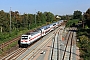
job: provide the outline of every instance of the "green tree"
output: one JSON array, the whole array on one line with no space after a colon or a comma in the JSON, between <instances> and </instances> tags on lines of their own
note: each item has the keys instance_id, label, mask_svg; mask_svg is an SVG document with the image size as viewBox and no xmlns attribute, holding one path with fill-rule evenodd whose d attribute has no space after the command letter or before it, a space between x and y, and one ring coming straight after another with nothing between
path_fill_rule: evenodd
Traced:
<instances>
[{"instance_id":1,"label":"green tree","mask_svg":"<svg viewBox=\"0 0 90 60\"><path fill-rule=\"evenodd\" d=\"M46 20L47 18L45 14L46 13L43 13L42 17L42 21L45 25L46 24Z\"/></svg>"},{"instance_id":2,"label":"green tree","mask_svg":"<svg viewBox=\"0 0 90 60\"><path fill-rule=\"evenodd\" d=\"M36 19L38 24L42 22L42 12L38 11L37 14L37 15Z\"/></svg>"},{"instance_id":3,"label":"green tree","mask_svg":"<svg viewBox=\"0 0 90 60\"><path fill-rule=\"evenodd\" d=\"M73 15L73 19L82 19L82 12L77 10L78 11L74 11Z\"/></svg>"},{"instance_id":4,"label":"green tree","mask_svg":"<svg viewBox=\"0 0 90 60\"><path fill-rule=\"evenodd\" d=\"M8 22L7 17L9 15L2 10L0 12L0 26L1 32L7 32L8 31L8 27L7 29L9 23Z\"/></svg>"},{"instance_id":5,"label":"green tree","mask_svg":"<svg viewBox=\"0 0 90 60\"><path fill-rule=\"evenodd\" d=\"M84 13L84 17L87 25L90 27L90 8Z\"/></svg>"},{"instance_id":6,"label":"green tree","mask_svg":"<svg viewBox=\"0 0 90 60\"><path fill-rule=\"evenodd\" d=\"M29 14L28 16L28 20L29 28L33 28L33 27L35 24L35 15L33 14Z\"/></svg>"},{"instance_id":7,"label":"green tree","mask_svg":"<svg viewBox=\"0 0 90 60\"><path fill-rule=\"evenodd\" d=\"M46 12L47 19L45 20L48 22L53 22L54 18L54 14L50 12Z\"/></svg>"}]
</instances>

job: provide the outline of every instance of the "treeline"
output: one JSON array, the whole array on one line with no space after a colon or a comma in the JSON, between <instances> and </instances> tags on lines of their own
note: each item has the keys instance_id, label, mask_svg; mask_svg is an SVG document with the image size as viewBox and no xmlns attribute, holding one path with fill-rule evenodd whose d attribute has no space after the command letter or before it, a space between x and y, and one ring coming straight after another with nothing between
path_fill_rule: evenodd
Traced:
<instances>
[{"instance_id":1,"label":"treeline","mask_svg":"<svg viewBox=\"0 0 90 60\"><path fill-rule=\"evenodd\" d=\"M15 30L30 29L36 26L38 26L44 24L48 23L47 22L51 23L49 22L53 22L57 20L54 15L54 14L50 12L45 12L43 13L39 11L38 10L37 14L27 14L25 13L21 15L18 11L13 12L12 10L11 13L11 29L12 31ZM4 12L2 9L0 12L0 32L9 32L10 31L10 27L9 29L10 25L10 13Z\"/></svg>"},{"instance_id":2,"label":"treeline","mask_svg":"<svg viewBox=\"0 0 90 60\"><path fill-rule=\"evenodd\" d=\"M82 24L81 27L81 28L85 29L83 28L90 28L90 7L89 10L88 8L86 12L82 12L78 10L74 11L73 15L66 15L68 22L70 19L73 23L70 23L67 25L71 26L75 24L76 25L78 25L79 22L80 23ZM77 21L78 23L75 23L77 22L74 23L74 21L75 19L79 21ZM80 28L80 27L79 26L79 28Z\"/></svg>"}]
</instances>

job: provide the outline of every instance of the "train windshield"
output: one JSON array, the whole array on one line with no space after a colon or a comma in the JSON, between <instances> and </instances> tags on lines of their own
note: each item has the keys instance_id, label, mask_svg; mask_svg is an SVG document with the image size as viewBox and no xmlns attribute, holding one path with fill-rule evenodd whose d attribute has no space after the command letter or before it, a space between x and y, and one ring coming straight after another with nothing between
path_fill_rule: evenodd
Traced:
<instances>
[{"instance_id":1,"label":"train windshield","mask_svg":"<svg viewBox=\"0 0 90 60\"><path fill-rule=\"evenodd\" d=\"M28 36L22 36L21 40L22 39L28 39Z\"/></svg>"}]
</instances>

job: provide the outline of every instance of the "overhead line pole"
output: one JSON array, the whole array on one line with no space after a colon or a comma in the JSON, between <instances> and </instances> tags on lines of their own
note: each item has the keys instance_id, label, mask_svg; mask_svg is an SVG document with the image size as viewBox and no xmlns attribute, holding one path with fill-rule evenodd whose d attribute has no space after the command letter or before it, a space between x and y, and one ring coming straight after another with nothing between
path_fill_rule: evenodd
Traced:
<instances>
[{"instance_id":1,"label":"overhead line pole","mask_svg":"<svg viewBox=\"0 0 90 60\"><path fill-rule=\"evenodd\" d=\"M10 8L10 35L11 33L11 6Z\"/></svg>"},{"instance_id":2,"label":"overhead line pole","mask_svg":"<svg viewBox=\"0 0 90 60\"><path fill-rule=\"evenodd\" d=\"M35 10L35 25L36 23L36 8Z\"/></svg>"}]
</instances>

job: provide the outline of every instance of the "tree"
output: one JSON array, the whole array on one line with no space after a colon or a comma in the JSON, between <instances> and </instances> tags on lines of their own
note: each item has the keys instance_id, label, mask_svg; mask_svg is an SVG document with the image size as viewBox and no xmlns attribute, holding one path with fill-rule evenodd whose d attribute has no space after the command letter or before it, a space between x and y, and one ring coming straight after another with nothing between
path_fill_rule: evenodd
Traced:
<instances>
[{"instance_id":1,"label":"tree","mask_svg":"<svg viewBox=\"0 0 90 60\"><path fill-rule=\"evenodd\" d=\"M28 14L28 28L29 30L31 26L34 22L35 23L34 15L32 14Z\"/></svg>"},{"instance_id":2,"label":"tree","mask_svg":"<svg viewBox=\"0 0 90 60\"><path fill-rule=\"evenodd\" d=\"M2 9L0 12L0 23L1 31L2 33L3 25L4 25L3 22L4 18L3 20L3 15L4 11Z\"/></svg>"},{"instance_id":3,"label":"tree","mask_svg":"<svg viewBox=\"0 0 90 60\"><path fill-rule=\"evenodd\" d=\"M42 21L45 25L46 24L46 20L47 18L44 12L43 14Z\"/></svg>"},{"instance_id":4,"label":"tree","mask_svg":"<svg viewBox=\"0 0 90 60\"><path fill-rule=\"evenodd\" d=\"M36 19L38 24L42 22L41 19L42 21L41 17L42 19L42 12L38 11L37 14L37 18Z\"/></svg>"},{"instance_id":5,"label":"tree","mask_svg":"<svg viewBox=\"0 0 90 60\"><path fill-rule=\"evenodd\" d=\"M86 21L86 23L90 28L90 8L84 13L84 17Z\"/></svg>"},{"instance_id":6,"label":"tree","mask_svg":"<svg viewBox=\"0 0 90 60\"><path fill-rule=\"evenodd\" d=\"M82 12L77 10L78 11L74 11L73 15L73 19L82 19Z\"/></svg>"},{"instance_id":7,"label":"tree","mask_svg":"<svg viewBox=\"0 0 90 60\"><path fill-rule=\"evenodd\" d=\"M46 12L47 19L45 20L48 22L53 22L54 18L54 14L50 12Z\"/></svg>"},{"instance_id":8,"label":"tree","mask_svg":"<svg viewBox=\"0 0 90 60\"><path fill-rule=\"evenodd\" d=\"M4 12L2 9L0 12L0 26L1 32L5 32L9 31L7 27L9 26L9 20L8 22L7 17L9 17L9 14Z\"/></svg>"}]
</instances>

